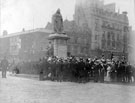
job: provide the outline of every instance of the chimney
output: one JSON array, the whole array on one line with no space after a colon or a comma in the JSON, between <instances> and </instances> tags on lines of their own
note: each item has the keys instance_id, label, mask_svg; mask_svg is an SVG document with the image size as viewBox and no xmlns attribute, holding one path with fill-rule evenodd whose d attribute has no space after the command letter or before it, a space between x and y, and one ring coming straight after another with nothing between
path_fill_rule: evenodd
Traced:
<instances>
[{"instance_id":1,"label":"chimney","mask_svg":"<svg viewBox=\"0 0 135 103\"><path fill-rule=\"evenodd\" d=\"M25 32L25 28L24 29L23 27L22 32Z\"/></svg>"},{"instance_id":2,"label":"chimney","mask_svg":"<svg viewBox=\"0 0 135 103\"><path fill-rule=\"evenodd\" d=\"M3 32L3 36L7 36L8 34L7 30L4 30Z\"/></svg>"}]
</instances>

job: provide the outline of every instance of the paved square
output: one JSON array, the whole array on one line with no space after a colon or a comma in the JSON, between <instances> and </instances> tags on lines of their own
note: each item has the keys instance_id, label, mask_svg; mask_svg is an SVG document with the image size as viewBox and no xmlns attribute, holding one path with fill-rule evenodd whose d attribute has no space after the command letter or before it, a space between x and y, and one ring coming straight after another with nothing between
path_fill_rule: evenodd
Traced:
<instances>
[{"instance_id":1,"label":"paved square","mask_svg":"<svg viewBox=\"0 0 135 103\"><path fill-rule=\"evenodd\" d=\"M42 81L38 81L38 80L22 78L18 77L14 77L8 76L7 79L2 79L0 76L0 103L135 103L135 86L131 85L111 84L94 83L92 82L84 84L74 83L66 82L58 83L60 82Z\"/></svg>"}]
</instances>

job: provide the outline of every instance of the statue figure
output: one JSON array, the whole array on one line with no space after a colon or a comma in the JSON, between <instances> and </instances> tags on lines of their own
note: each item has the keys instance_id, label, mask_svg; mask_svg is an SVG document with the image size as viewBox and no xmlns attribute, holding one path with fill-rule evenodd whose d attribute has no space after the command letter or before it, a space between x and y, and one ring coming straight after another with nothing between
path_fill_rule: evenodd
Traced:
<instances>
[{"instance_id":1,"label":"statue figure","mask_svg":"<svg viewBox=\"0 0 135 103\"><path fill-rule=\"evenodd\" d=\"M63 20L62 16L60 12L60 10L59 8L53 16L52 19L53 29L55 33L57 33L62 34L63 32Z\"/></svg>"},{"instance_id":2,"label":"statue figure","mask_svg":"<svg viewBox=\"0 0 135 103\"><path fill-rule=\"evenodd\" d=\"M48 57L53 56L54 52L54 50L52 42L49 42L49 43L46 49L47 49L46 54Z\"/></svg>"}]
</instances>

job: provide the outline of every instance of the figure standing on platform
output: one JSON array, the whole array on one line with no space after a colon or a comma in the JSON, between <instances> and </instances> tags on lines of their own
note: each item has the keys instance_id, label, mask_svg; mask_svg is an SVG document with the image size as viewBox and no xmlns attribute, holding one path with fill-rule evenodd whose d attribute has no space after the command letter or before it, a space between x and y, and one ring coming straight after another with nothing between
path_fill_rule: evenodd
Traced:
<instances>
[{"instance_id":1,"label":"figure standing on platform","mask_svg":"<svg viewBox=\"0 0 135 103\"><path fill-rule=\"evenodd\" d=\"M63 20L62 16L60 12L60 10L59 8L53 16L52 19L53 29L55 33L57 33L61 34L62 33L63 35L63 28L64 30L63 25Z\"/></svg>"},{"instance_id":2,"label":"figure standing on platform","mask_svg":"<svg viewBox=\"0 0 135 103\"><path fill-rule=\"evenodd\" d=\"M1 63L2 73L2 78L6 78L6 74L8 66L8 64L9 64L7 59L6 56L2 59Z\"/></svg>"}]
</instances>

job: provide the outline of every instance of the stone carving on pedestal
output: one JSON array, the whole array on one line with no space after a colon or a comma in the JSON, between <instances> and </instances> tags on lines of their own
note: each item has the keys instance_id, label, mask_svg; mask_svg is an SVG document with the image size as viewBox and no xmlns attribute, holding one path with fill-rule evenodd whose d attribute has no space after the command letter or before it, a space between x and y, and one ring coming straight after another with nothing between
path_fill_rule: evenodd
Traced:
<instances>
[{"instance_id":1,"label":"stone carving on pedestal","mask_svg":"<svg viewBox=\"0 0 135 103\"><path fill-rule=\"evenodd\" d=\"M54 15L52 17L53 31L53 33L49 35L49 40L51 40L53 44L53 48L54 52L53 50L54 55L53 53L54 56L63 57L67 57L67 41L69 38L64 32L63 23L62 14L61 16L60 9L58 9Z\"/></svg>"}]
</instances>

